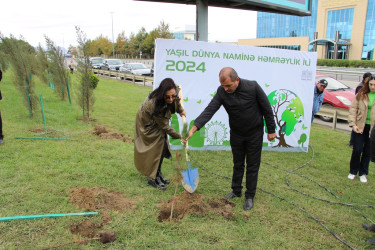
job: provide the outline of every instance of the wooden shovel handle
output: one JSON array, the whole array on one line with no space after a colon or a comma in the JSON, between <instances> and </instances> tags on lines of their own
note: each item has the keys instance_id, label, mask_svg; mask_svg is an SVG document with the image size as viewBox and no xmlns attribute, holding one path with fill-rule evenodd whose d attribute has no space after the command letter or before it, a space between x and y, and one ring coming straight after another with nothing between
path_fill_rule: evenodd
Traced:
<instances>
[{"instance_id":1,"label":"wooden shovel handle","mask_svg":"<svg viewBox=\"0 0 375 250\"><path fill-rule=\"evenodd\" d=\"M178 85L179 94L181 107L184 109L184 103L182 91L182 86L180 85ZM184 146L185 147L186 159L188 161L189 161L188 154L187 155L188 146L188 142L186 142ZM183 127L185 126L186 122L186 117L184 116L182 116Z\"/></svg>"}]
</instances>

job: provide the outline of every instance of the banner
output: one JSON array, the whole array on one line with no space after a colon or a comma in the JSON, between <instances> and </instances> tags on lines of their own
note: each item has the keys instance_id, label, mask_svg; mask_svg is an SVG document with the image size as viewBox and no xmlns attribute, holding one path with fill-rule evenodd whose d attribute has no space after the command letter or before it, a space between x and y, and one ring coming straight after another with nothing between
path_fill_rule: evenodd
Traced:
<instances>
[{"instance_id":1,"label":"banner","mask_svg":"<svg viewBox=\"0 0 375 250\"><path fill-rule=\"evenodd\" d=\"M186 119L189 123L189 130L194 121L210 102L220 84L219 79L219 72L224 67L231 67L236 70L240 78L257 81L267 95L273 110L276 127L277 138L271 142L267 141L266 130L263 141L263 150L269 150L299 152L307 152L310 132L317 58L316 53L268 48L184 40L156 39L154 88L156 88L164 78L172 78L176 84L182 86L184 104L187 114ZM228 116L225 110L222 106L208 123L198 131L194 135L189 141L189 150L230 150L230 132ZM180 115L172 115L171 126L181 133L183 127ZM171 148L175 150L182 148L181 141L170 139Z\"/></svg>"}]
</instances>

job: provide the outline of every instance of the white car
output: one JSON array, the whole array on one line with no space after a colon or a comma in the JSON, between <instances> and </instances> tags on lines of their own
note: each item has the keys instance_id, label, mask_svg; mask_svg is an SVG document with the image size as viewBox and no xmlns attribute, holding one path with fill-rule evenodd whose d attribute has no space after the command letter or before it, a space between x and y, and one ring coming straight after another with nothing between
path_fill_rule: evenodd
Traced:
<instances>
[{"instance_id":1,"label":"white car","mask_svg":"<svg viewBox=\"0 0 375 250\"><path fill-rule=\"evenodd\" d=\"M126 63L120 67L120 72L129 73L137 75L151 76L151 69L146 66L145 64L141 63Z\"/></svg>"}]
</instances>

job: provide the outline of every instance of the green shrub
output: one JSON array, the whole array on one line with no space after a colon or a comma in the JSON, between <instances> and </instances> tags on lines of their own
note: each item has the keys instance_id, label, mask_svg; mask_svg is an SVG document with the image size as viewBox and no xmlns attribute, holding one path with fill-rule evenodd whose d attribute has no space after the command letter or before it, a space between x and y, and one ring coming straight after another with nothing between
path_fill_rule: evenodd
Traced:
<instances>
[{"instance_id":1,"label":"green shrub","mask_svg":"<svg viewBox=\"0 0 375 250\"><path fill-rule=\"evenodd\" d=\"M92 73L90 73L90 80L91 86L89 86L93 89L95 89L97 87L99 80L98 76L96 74Z\"/></svg>"},{"instance_id":2,"label":"green shrub","mask_svg":"<svg viewBox=\"0 0 375 250\"><path fill-rule=\"evenodd\" d=\"M361 68L375 68L375 61L365 60L354 60L330 59L318 59L317 62L317 66L323 66L338 67L342 67Z\"/></svg>"}]
</instances>

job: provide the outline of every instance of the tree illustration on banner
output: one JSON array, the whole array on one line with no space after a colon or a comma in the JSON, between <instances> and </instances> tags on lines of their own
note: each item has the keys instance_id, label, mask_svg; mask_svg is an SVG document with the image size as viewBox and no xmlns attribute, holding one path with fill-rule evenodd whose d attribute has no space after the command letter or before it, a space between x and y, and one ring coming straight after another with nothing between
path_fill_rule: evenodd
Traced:
<instances>
[{"instance_id":1,"label":"tree illustration on banner","mask_svg":"<svg viewBox=\"0 0 375 250\"><path fill-rule=\"evenodd\" d=\"M302 122L304 115L304 108L301 100L296 94L289 90L283 89L272 91L268 96L268 99L271 105L277 126L276 131L277 135L276 139L278 139L279 143L272 147L293 147L287 143L285 137L290 135L294 131L297 124Z\"/></svg>"}]
</instances>

